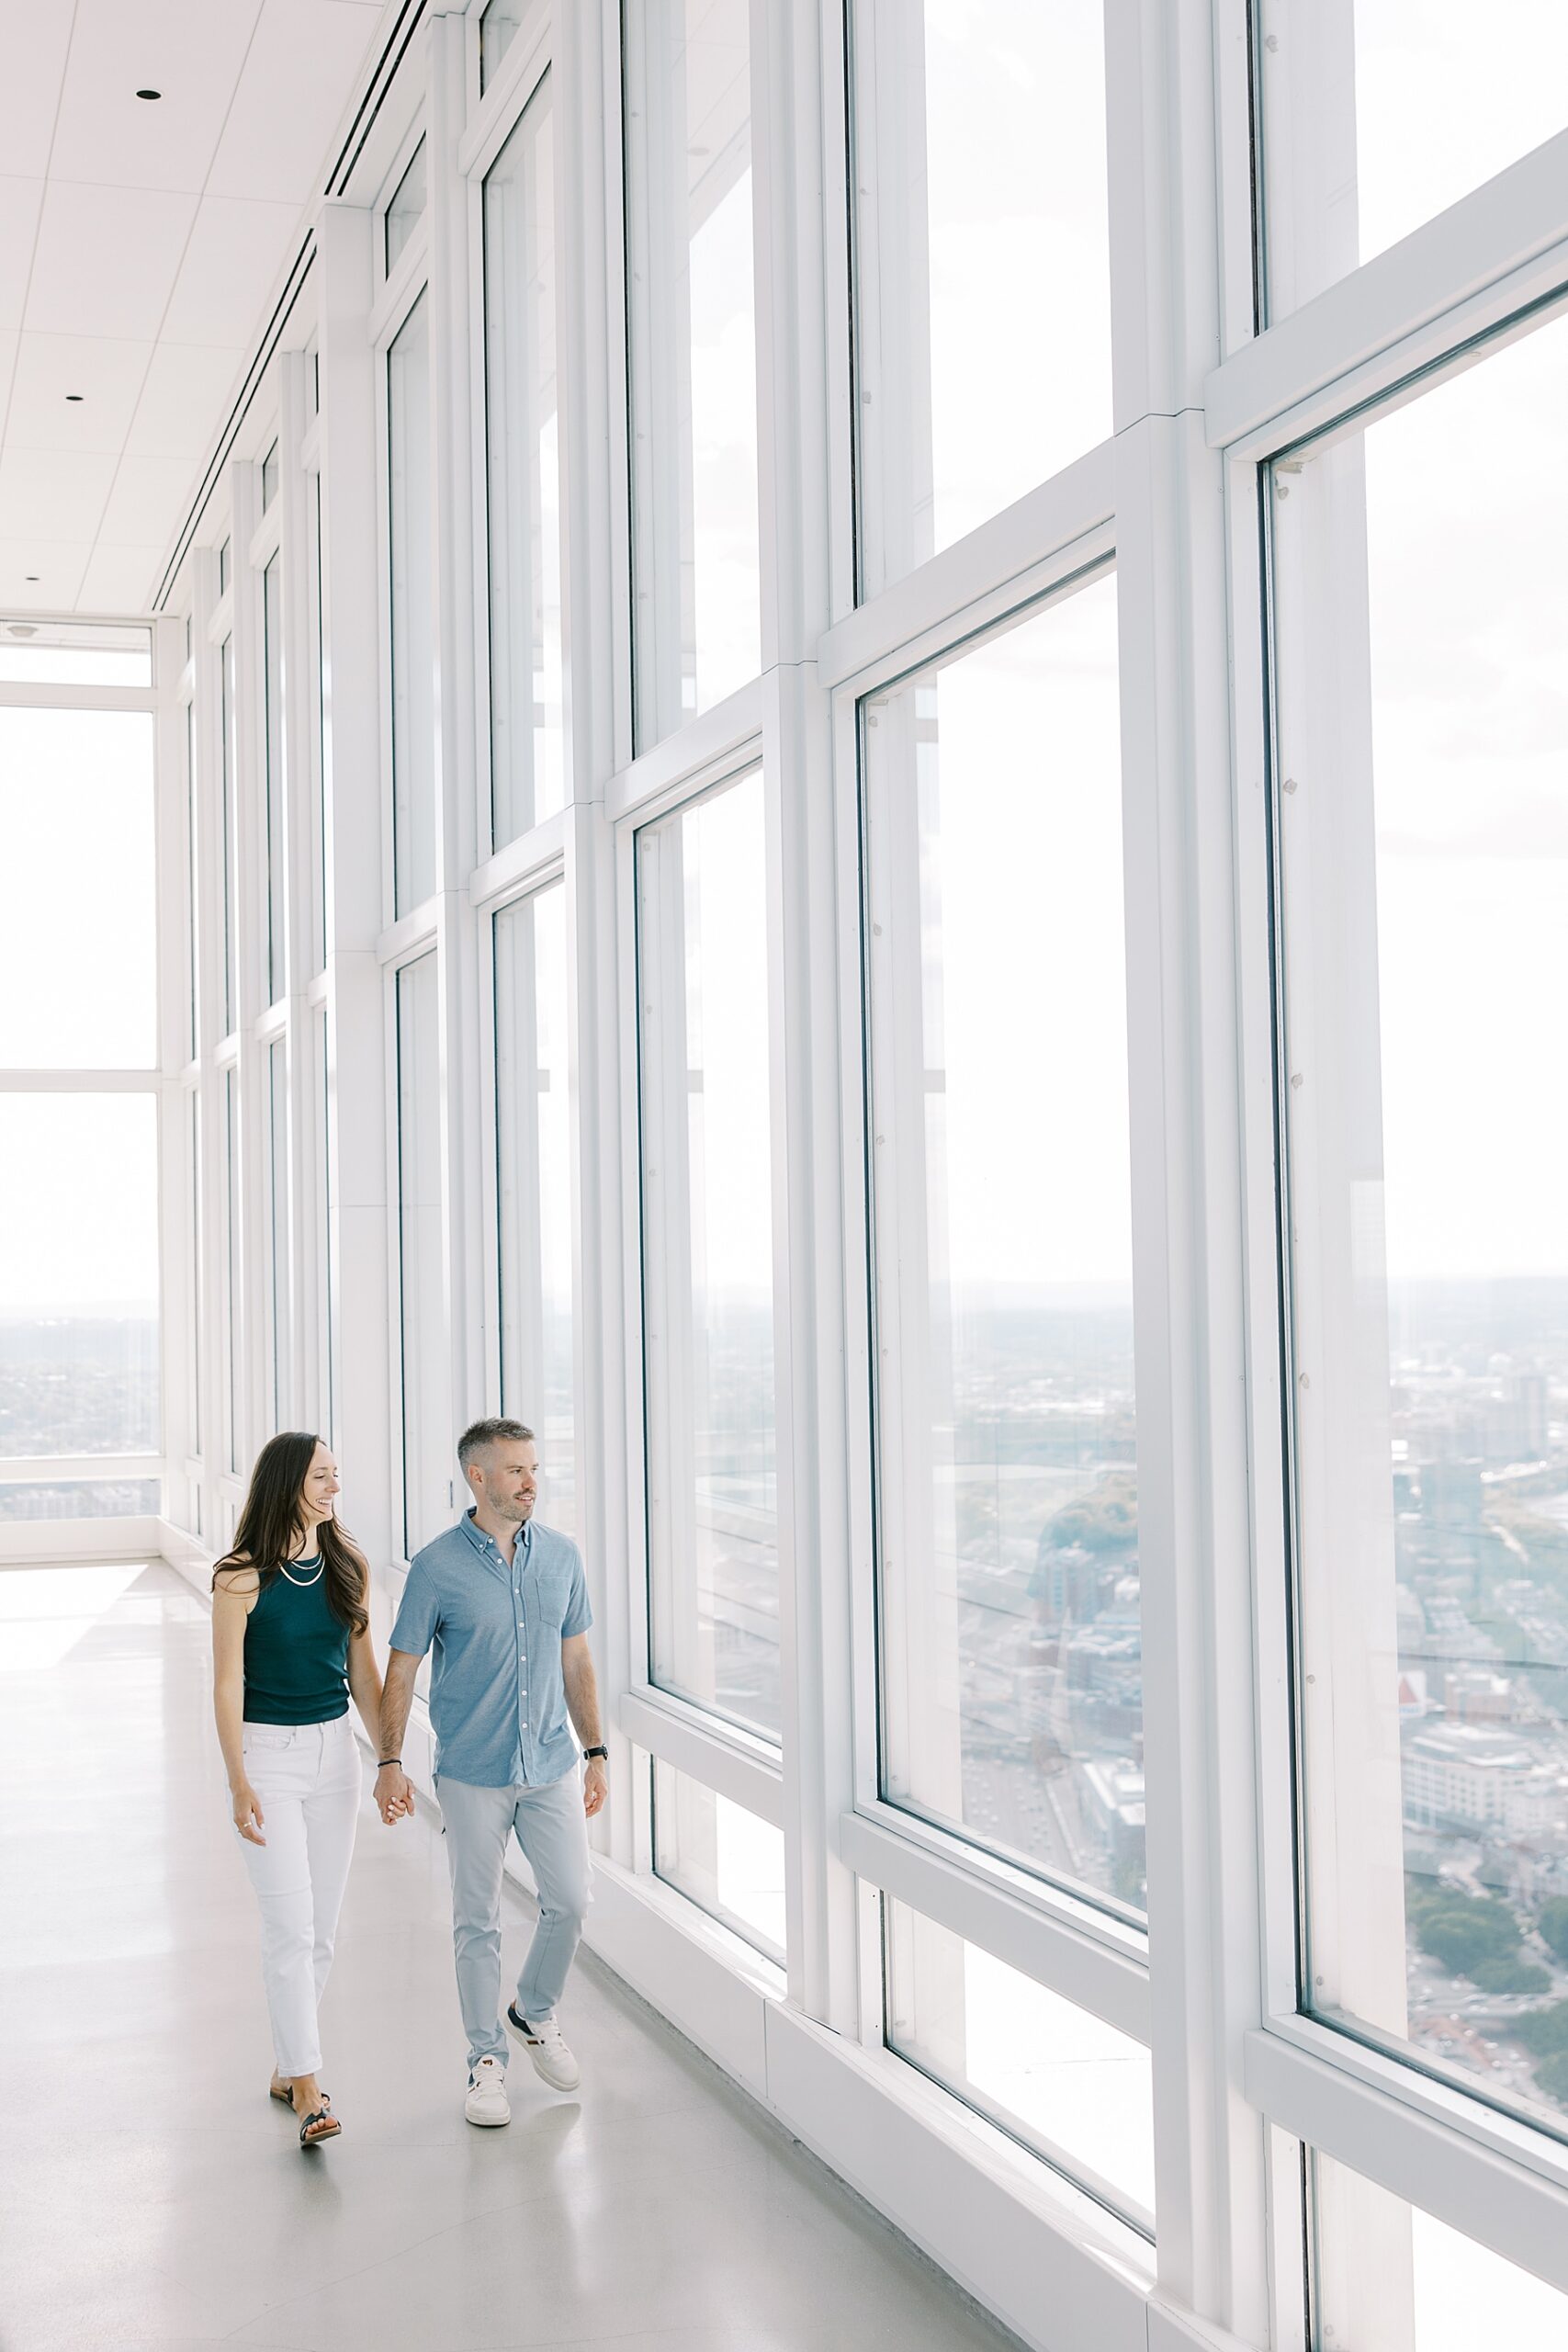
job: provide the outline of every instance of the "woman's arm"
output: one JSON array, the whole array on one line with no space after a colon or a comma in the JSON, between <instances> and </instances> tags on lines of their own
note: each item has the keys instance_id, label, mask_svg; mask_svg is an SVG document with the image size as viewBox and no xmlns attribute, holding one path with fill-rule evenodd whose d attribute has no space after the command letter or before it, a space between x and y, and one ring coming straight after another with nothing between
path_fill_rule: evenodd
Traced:
<instances>
[{"instance_id":1,"label":"woman's arm","mask_svg":"<svg viewBox=\"0 0 1568 2352\"><path fill-rule=\"evenodd\" d=\"M382 1679L377 1664L371 1634L367 1626L365 1631L351 1637L348 1652L347 1677L351 1695L373 1747L378 1742L382 1690Z\"/></svg>"},{"instance_id":2,"label":"woman's arm","mask_svg":"<svg viewBox=\"0 0 1568 2352\"><path fill-rule=\"evenodd\" d=\"M254 1566L237 1566L218 1570L214 1582L212 1620L214 1716L232 1801L234 1824L245 1840L265 1846L263 1812L247 1779L243 1750L243 1651L246 1623L259 1590L259 1577Z\"/></svg>"}]
</instances>

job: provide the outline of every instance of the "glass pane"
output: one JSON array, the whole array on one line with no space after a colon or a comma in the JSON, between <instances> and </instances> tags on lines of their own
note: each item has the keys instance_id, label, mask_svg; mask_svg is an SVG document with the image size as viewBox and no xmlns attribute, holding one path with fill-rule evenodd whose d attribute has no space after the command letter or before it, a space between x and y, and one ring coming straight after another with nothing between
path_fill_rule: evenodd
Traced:
<instances>
[{"instance_id":1,"label":"glass pane","mask_svg":"<svg viewBox=\"0 0 1568 2352\"><path fill-rule=\"evenodd\" d=\"M408 1558L446 1527L454 1516L455 1445L457 1432L451 1428L441 1180L441 1066L437 965L434 951L399 971L397 978L399 1168L404 1551Z\"/></svg>"},{"instance_id":2,"label":"glass pane","mask_svg":"<svg viewBox=\"0 0 1568 2352\"><path fill-rule=\"evenodd\" d=\"M657 1681L776 1737L780 1733L765 839L762 778L760 772L637 836L639 1048L641 1086L645 1382L652 1678Z\"/></svg>"},{"instance_id":3,"label":"glass pane","mask_svg":"<svg viewBox=\"0 0 1568 2352\"><path fill-rule=\"evenodd\" d=\"M278 443L275 441L263 459L261 477L262 505L264 513L269 508L277 492L279 475L279 462Z\"/></svg>"},{"instance_id":4,"label":"glass pane","mask_svg":"<svg viewBox=\"0 0 1568 2352\"><path fill-rule=\"evenodd\" d=\"M231 1035L237 1026L239 1012L238 947L236 912L238 895L236 870L238 831L236 799L235 701L233 641L231 637L223 640L220 661L220 815L224 959L224 1035Z\"/></svg>"},{"instance_id":5,"label":"glass pane","mask_svg":"<svg viewBox=\"0 0 1568 2352\"><path fill-rule=\"evenodd\" d=\"M632 377L637 747L645 748L756 675L761 668L760 577L748 0L626 0L627 210Z\"/></svg>"},{"instance_id":6,"label":"glass pane","mask_svg":"<svg viewBox=\"0 0 1568 2352\"><path fill-rule=\"evenodd\" d=\"M290 1261L288 1161L288 1114L287 1046L279 1038L269 1045L267 1057L268 1130L266 1262L267 1275L267 1352L270 1380L269 1402L273 1431L289 1427Z\"/></svg>"},{"instance_id":7,"label":"glass pane","mask_svg":"<svg viewBox=\"0 0 1568 2352\"><path fill-rule=\"evenodd\" d=\"M1314 2151L1313 2277L1316 2352L1352 2352L1360 2346L1393 2352L1475 2352L1479 2346L1494 2345L1512 2352L1558 2352L1568 2340L1568 2296L1346 2166Z\"/></svg>"},{"instance_id":8,"label":"glass pane","mask_svg":"<svg viewBox=\"0 0 1568 2352\"><path fill-rule=\"evenodd\" d=\"M1263 38L1259 47L1268 190L1269 316L1283 317L1563 129L1568 82L1568 15L1552 0L1504 0L1480 10L1468 0L1336 0L1333 6L1302 7L1292 0L1259 0Z\"/></svg>"},{"instance_id":9,"label":"glass pane","mask_svg":"<svg viewBox=\"0 0 1568 2352\"><path fill-rule=\"evenodd\" d=\"M1146 2048L987 1952L892 1898L883 1897L888 2047L1005 2128L1145 2233L1152 2236L1155 2196L1151 2064Z\"/></svg>"},{"instance_id":10,"label":"glass pane","mask_svg":"<svg viewBox=\"0 0 1568 2352\"><path fill-rule=\"evenodd\" d=\"M0 1067L151 1068L157 1062L153 718L150 714L0 708Z\"/></svg>"},{"instance_id":11,"label":"glass pane","mask_svg":"<svg viewBox=\"0 0 1568 2352\"><path fill-rule=\"evenodd\" d=\"M492 830L496 845L506 843L562 805L564 799L560 553L555 329L554 214L550 82L547 76L484 182L487 442L488 446Z\"/></svg>"},{"instance_id":12,"label":"glass pane","mask_svg":"<svg viewBox=\"0 0 1568 2352\"><path fill-rule=\"evenodd\" d=\"M185 708L186 806L186 894L184 918L187 955L187 1022L186 1037L187 1057L194 1058L199 1050L201 1035L199 975L201 930L198 877L199 824L196 705L194 699Z\"/></svg>"},{"instance_id":13,"label":"glass pane","mask_svg":"<svg viewBox=\"0 0 1568 2352\"><path fill-rule=\"evenodd\" d=\"M783 1967L785 1957L784 1850L782 1833L750 1811L657 1758L654 1762L654 1867L656 1874Z\"/></svg>"},{"instance_id":14,"label":"glass pane","mask_svg":"<svg viewBox=\"0 0 1568 2352\"><path fill-rule=\"evenodd\" d=\"M887 1797L1045 1872L1139 1907L1145 1888L1140 1621L1115 582L1105 575L1062 604L863 705L875 1235L884 1788Z\"/></svg>"},{"instance_id":15,"label":"glass pane","mask_svg":"<svg viewBox=\"0 0 1568 2352\"><path fill-rule=\"evenodd\" d=\"M0 1251L0 1458L160 1451L158 1152L157 1103L154 1096L0 1092L0 1233L26 1240Z\"/></svg>"},{"instance_id":16,"label":"glass pane","mask_svg":"<svg viewBox=\"0 0 1568 2352\"><path fill-rule=\"evenodd\" d=\"M281 602L281 558L275 555L263 575L264 688L265 694L265 780L267 869L267 966L269 1003L278 1001L286 992L286 908L287 904L286 791L283 760L284 654Z\"/></svg>"},{"instance_id":17,"label":"glass pane","mask_svg":"<svg viewBox=\"0 0 1568 2352\"><path fill-rule=\"evenodd\" d=\"M387 362L390 488L393 812L396 912L400 915L435 891L435 814L432 500L430 428L429 300L423 293L390 347Z\"/></svg>"},{"instance_id":18,"label":"glass pane","mask_svg":"<svg viewBox=\"0 0 1568 2352\"><path fill-rule=\"evenodd\" d=\"M538 1517L567 1533L577 1532L573 1348L571 1125L568 1045L568 962L565 889L559 885L503 910L495 919L495 1003L502 1409L536 1430L542 1475Z\"/></svg>"},{"instance_id":19,"label":"glass pane","mask_svg":"<svg viewBox=\"0 0 1568 2352\"><path fill-rule=\"evenodd\" d=\"M162 1483L158 1478L96 1481L79 1480L0 1484L0 1521L11 1522L158 1514L162 1507Z\"/></svg>"},{"instance_id":20,"label":"glass pane","mask_svg":"<svg viewBox=\"0 0 1568 2352\"><path fill-rule=\"evenodd\" d=\"M231 541L226 538L221 544L219 550L219 585L220 596L228 591L231 579Z\"/></svg>"},{"instance_id":21,"label":"glass pane","mask_svg":"<svg viewBox=\"0 0 1568 2352\"><path fill-rule=\"evenodd\" d=\"M198 1460L202 1454L205 1304L200 1096L194 1091L186 1097L188 1212L186 1219L188 1305L186 1338L188 1351L190 1453Z\"/></svg>"},{"instance_id":22,"label":"glass pane","mask_svg":"<svg viewBox=\"0 0 1568 2352\"><path fill-rule=\"evenodd\" d=\"M427 201L426 141L422 136L389 204L385 215L385 266L389 276L424 214Z\"/></svg>"},{"instance_id":23,"label":"glass pane","mask_svg":"<svg viewBox=\"0 0 1568 2352\"><path fill-rule=\"evenodd\" d=\"M1568 1520L1568 1110L1555 1071L1568 976L1568 730L1561 649L1568 642L1568 322L1559 319L1357 434L1311 454L1274 488L1286 1043L1302 1758L1310 2007L1419 2050L1425 2061L1568 2132L1568 1607L1563 1580Z\"/></svg>"},{"instance_id":24,"label":"glass pane","mask_svg":"<svg viewBox=\"0 0 1568 2352\"><path fill-rule=\"evenodd\" d=\"M103 625L12 621L0 628L0 683L150 687L152 682L151 633L147 628ZM187 617L187 659L189 652L189 621Z\"/></svg>"},{"instance_id":25,"label":"glass pane","mask_svg":"<svg viewBox=\"0 0 1568 2352\"><path fill-rule=\"evenodd\" d=\"M239 1471L240 1204L240 1127L237 1076L232 1068L223 1070L223 1182L219 1335L222 1407L222 1464L231 1474Z\"/></svg>"},{"instance_id":26,"label":"glass pane","mask_svg":"<svg viewBox=\"0 0 1568 2352\"><path fill-rule=\"evenodd\" d=\"M316 1144L317 1267L321 1310L318 1322L319 1365L317 1393L321 1401L322 1432L330 1444L335 1444L335 1387L333 1365L335 1326L332 1184L331 1181L333 1107L328 1017L325 1008L317 1015L314 1031L316 1064Z\"/></svg>"},{"instance_id":27,"label":"glass pane","mask_svg":"<svg viewBox=\"0 0 1568 2352\"><path fill-rule=\"evenodd\" d=\"M310 929L314 972L325 968L327 951L326 900L326 763L324 673L322 626L322 559L321 477L317 473L311 481L306 506L308 543L306 564L306 590L308 601L312 742L315 789L310 797L312 834L310 882L312 907Z\"/></svg>"},{"instance_id":28,"label":"glass pane","mask_svg":"<svg viewBox=\"0 0 1568 2352\"><path fill-rule=\"evenodd\" d=\"M855 0L857 361L863 594L874 594L1111 435L1111 320L1102 0L1041 7L1037 0Z\"/></svg>"},{"instance_id":29,"label":"glass pane","mask_svg":"<svg viewBox=\"0 0 1568 2352\"><path fill-rule=\"evenodd\" d=\"M479 19L479 69L481 96L490 86L522 23L525 0L490 0Z\"/></svg>"}]
</instances>

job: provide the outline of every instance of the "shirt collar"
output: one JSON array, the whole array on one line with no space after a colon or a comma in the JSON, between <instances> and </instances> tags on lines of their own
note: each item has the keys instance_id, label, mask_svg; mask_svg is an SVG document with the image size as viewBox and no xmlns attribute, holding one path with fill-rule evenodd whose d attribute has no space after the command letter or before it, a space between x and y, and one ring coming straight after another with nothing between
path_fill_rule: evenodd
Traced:
<instances>
[{"instance_id":1,"label":"shirt collar","mask_svg":"<svg viewBox=\"0 0 1568 2352\"><path fill-rule=\"evenodd\" d=\"M475 1508L470 1508L457 1523L463 1534L486 1561L507 1572L507 1564L492 1538L478 1526ZM519 1553L525 1565L531 1551L532 1521L521 1522L514 1543L513 1566L517 1565Z\"/></svg>"}]
</instances>

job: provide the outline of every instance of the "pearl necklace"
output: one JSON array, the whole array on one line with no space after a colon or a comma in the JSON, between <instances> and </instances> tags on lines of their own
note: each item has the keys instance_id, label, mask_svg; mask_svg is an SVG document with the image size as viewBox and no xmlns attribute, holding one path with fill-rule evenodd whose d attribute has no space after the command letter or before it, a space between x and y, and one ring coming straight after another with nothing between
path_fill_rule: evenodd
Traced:
<instances>
[{"instance_id":1,"label":"pearl necklace","mask_svg":"<svg viewBox=\"0 0 1568 2352\"><path fill-rule=\"evenodd\" d=\"M288 1563L278 1563L280 1571L288 1582L297 1589L308 1589L320 1581L324 1572L324 1558L319 1557L314 1576L303 1577L298 1577L290 1574Z\"/></svg>"}]
</instances>

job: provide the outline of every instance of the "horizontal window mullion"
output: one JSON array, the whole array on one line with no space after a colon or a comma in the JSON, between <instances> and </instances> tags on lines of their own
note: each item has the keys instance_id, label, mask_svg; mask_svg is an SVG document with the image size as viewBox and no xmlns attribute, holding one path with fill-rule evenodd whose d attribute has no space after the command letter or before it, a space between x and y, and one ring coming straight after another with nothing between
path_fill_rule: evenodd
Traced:
<instances>
[{"instance_id":1,"label":"horizontal window mullion","mask_svg":"<svg viewBox=\"0 0 1568 2352\"><path fill-rule=\"evenodd\" d=\"M745 1808L777 1829L784 1826L782 1764L761 1741L754 1741L705 1719L697 1709L637 1691L623 1692L617 1709L618 1728L636 1745Z\"/></svg>"},{"instance_id":2,"label":"horizontal window mullion","mask_svg":"<svg viewBox=\"0 0 1568 2352\"><path fill-rule=\"evenodd\" d=\"M1535 2164L1523 2145L1506 2155L1491 2131L1483 2140L1461 2109L1475 2105L1455 2095L1453 2112L1439 2118L1394 2086L1401 2075L1408 2086L1419 2078L1390 2063L1390 2080L1380 2086L1271 2030L1250 2030L1243 2042L1247 2098L1269 2121L1561 2289L1568 2292L1568 2177L1555 2180Z\"/></svg>"},{"instance_id":3,"label":"horizontal window mullion","mask_svg":"<svg viewBox=\"0 0 1568 2352\"><path fill-rule=\"evenodd\" d=\"M481 910L497 908L509 894L520 894L558 878L563 865L569 811L559 809L499 850L475 869L470 880L468 896L471 905Z\"/></svg>"},{"instance_id":4,"label":"horizontal window mullion","mask_svg":"<svg viewBox=\"0 0 1568 2352\"><path fill-rule=\"evenodd\" d=\"M840 1857L857 1875L1147 2046L1151 2039L1149 1977L1146 1957L1098 1933L1089 1921L1079 1923L894 1833L889 1827L859 1813L841 1815L839 1826Z\"/></svg>"},{"instance_id":5,"label":"horizontal window mullion","mask_svg":"<svg viewBox=\"0 0 1568 2352\"><path fill-rule=\"evenodd\" d=\"M639 755L608 783L604 797L606 817L616 825L631 818L645 822L666 812L686 796L704 790L752 763L761 756L763 718L762 684L759 676Z\"/></svg>"},{"instance_id":6,"label":"horizontal window mullion","mask_svg":"<svg viewBox=\"0 0 1568 2352\"><path fill-rule=\"evenodd\" d=\"M1540 278L1542 292L1568 262L1568 136L1564 131L1240 348L1208 377L1203 389L1209 446L1258 457L1332 421L1342 403L1344 379L1354 377L1357 399L1371 399L1424 363L1411 344L1429 345L1428 358L1483 330L1483 321L1461 326L1461 319L1479 305L1491 307L1496 319L1531 296L1515 281Z\"/></svg>"},{"instance_id":7,"label":"horizontal window mullion","mask_svg":"<svg viewBox=\"0 0 1568 2352\"><path fill-rule=\"evenodd\" d=\"M166 1457L160 1453L130 1453L105 1455L73 1453L0 1458L0 1488L17 1485L66 1482L114 1483L131 1478L148 1480L162 1477L167 1470Z\"/></svg>"},{"instance_id":8,"label":"horizontal window mullion","mask_svg":"<svg viewBox=\"0 0 1568 2352\"><path fill-rule=\"evenodd\" d=\"M817 655L818 683L831 689L856 680L862 688L881 681L889 668L928 658L924 641L987 600L1000 597L1038 571L1059 564L1065 580L1092 558L1080 543L1114 524L1114 442L1109 439L840 620L819 639ZM1027 595L1038 595L1051 582L1029 579ZM998 616L987 611L972 618L977 627Z\"/></svg>"}]
</instances>

